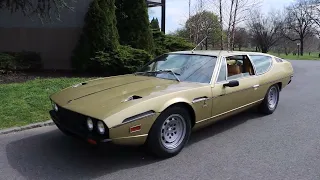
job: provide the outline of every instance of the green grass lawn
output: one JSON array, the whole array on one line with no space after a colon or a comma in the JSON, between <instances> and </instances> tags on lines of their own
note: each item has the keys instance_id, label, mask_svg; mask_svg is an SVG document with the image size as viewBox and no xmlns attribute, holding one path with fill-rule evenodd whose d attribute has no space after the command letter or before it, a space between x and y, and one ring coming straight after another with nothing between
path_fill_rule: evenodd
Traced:
<instances>
[{"instance_id":1,"label":"green grass lawn","mask_svg":"<svg viewBox=\"0 0 320 180\"><path fill-rule=\"evenodd\" d=\"M284 54L280 54L280 55L277 53L270 52L267 54L271 54L273 55L284 59L293 60L320 60L319 55L319 53L311 53L309 56L309 53L304 53L304 56L294 56L292 53L288 54L288 56Z\"/></svg>"},{"instance_id":2,"label":"green grass lawn","mask_svg":"<svg viewBox=\"0 0 320 180\"><path fill-rule=\"evenodd\" d=\"M37 79L29 81L23 83L3 84L0 85L0 129L16 126L21 126L37 122L45 121L50 119L48 112L52 107L49 99L49 95L62 89L77 83L82 82L89 79L81 78L54 78L52 79Z\"/></svg>"}]
</instances>

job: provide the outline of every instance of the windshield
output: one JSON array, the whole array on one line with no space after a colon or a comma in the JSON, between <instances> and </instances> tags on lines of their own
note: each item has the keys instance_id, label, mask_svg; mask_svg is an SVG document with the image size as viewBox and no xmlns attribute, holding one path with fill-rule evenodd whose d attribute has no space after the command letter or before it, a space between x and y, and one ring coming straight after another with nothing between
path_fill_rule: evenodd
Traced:
<instances>
[{"instance_id":1,"label":"windshield","mask_svg":"<svg viewBox=\"0 0 320 180\"><path fill-rule=\"evenodd\" d=\"M189 54L165 54L152 61L146 65L140 70L136 74L148 76L153 76L159 78L175 80L180 81L192 82L205 83L210 83L217 58L212 56L197 55Z\"/></svg>"}]
</instances>

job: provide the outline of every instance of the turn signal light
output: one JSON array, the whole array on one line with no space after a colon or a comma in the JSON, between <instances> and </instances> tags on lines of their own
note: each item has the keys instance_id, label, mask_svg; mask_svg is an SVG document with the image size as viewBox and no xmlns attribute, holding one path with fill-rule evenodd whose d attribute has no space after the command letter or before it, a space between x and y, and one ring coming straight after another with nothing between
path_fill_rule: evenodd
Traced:
<instances>
[{"instance_id":1,"label":"turn signal light","mask_svg":"<svg viewBox=\"0 0 320 180\"><path fill-rule=\"evenodd\" d=\"M130 133L132 133L137 132L141 130L141 125L137 125L137 126L130 127Z\"/></svg>"},{"instance_id":2,"label":"turn signal light","mask_svg":"<svg viewBox=\"0 0 320 180\"><path fill-rule=\"evenodd\" d=\"M93 145L97 145L97 142L91 139L87 139L87 142Z\"/></svg>"}]
</instances>

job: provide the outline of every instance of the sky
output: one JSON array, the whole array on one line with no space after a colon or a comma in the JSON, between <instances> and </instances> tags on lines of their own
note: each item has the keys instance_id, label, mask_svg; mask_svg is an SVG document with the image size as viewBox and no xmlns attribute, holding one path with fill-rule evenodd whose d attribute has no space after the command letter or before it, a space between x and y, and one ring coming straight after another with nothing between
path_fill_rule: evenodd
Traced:
<instances>
[{"instance_id":1,"label":"sky","mask_svg":"<svg viewBox=\"0 0 320 180\"><path fill-rule=\"evenodd\" d=\"M188 4L188 0L167 0L166 17L166 33L169 33L174 31L179 28L181 28L187 19L188 17L189 9ZM278 10L283 8L293 2L295 0L260 0L262 1L261 5L261 9L264 13L268 13L272 10ZM154 17L158 17L160 23L161 21L161 7L155 7L149 9L149 16L150 20ZM215 13L218 14L218 12Z\"/></svg>"}]
</instances>

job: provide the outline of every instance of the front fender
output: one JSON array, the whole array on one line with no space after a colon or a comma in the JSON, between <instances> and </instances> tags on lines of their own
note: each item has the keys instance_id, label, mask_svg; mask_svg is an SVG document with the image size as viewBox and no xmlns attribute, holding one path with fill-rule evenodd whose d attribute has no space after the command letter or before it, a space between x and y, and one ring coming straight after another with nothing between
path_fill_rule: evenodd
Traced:
<instances>
[{"instance_id":1,"label":"front fender","mask_svg":"<svg viewBox=\"0 0 320 180\"><path fill-rule=\"evenodd\" d=\"M109 137L112 141L112 142L116 144L129 145L140 145L144 144L146 140L150 130L156 119L159 115L159 113L155 113L153 116L145 117L147 118L142 118L136 121L130 122L132 123L123 124L113 127L109 129ZM139 131L130 133L130 127L140 126L141 130Z\"/></svg>"},{"instance_id":2,"label":"front fender","mask_svg":"<svg viewBox=\"0 0 320 180\"><path fill-rule=\"evenodd\" d=\"M188 100L184 98L178 97L177 98L171 99L167 101L159 108L159 112L161 112L168 108L170 106L174 104L181 103L185 103L191 106L192 106L192 103Z\"/></svg>"}]
</instances>

